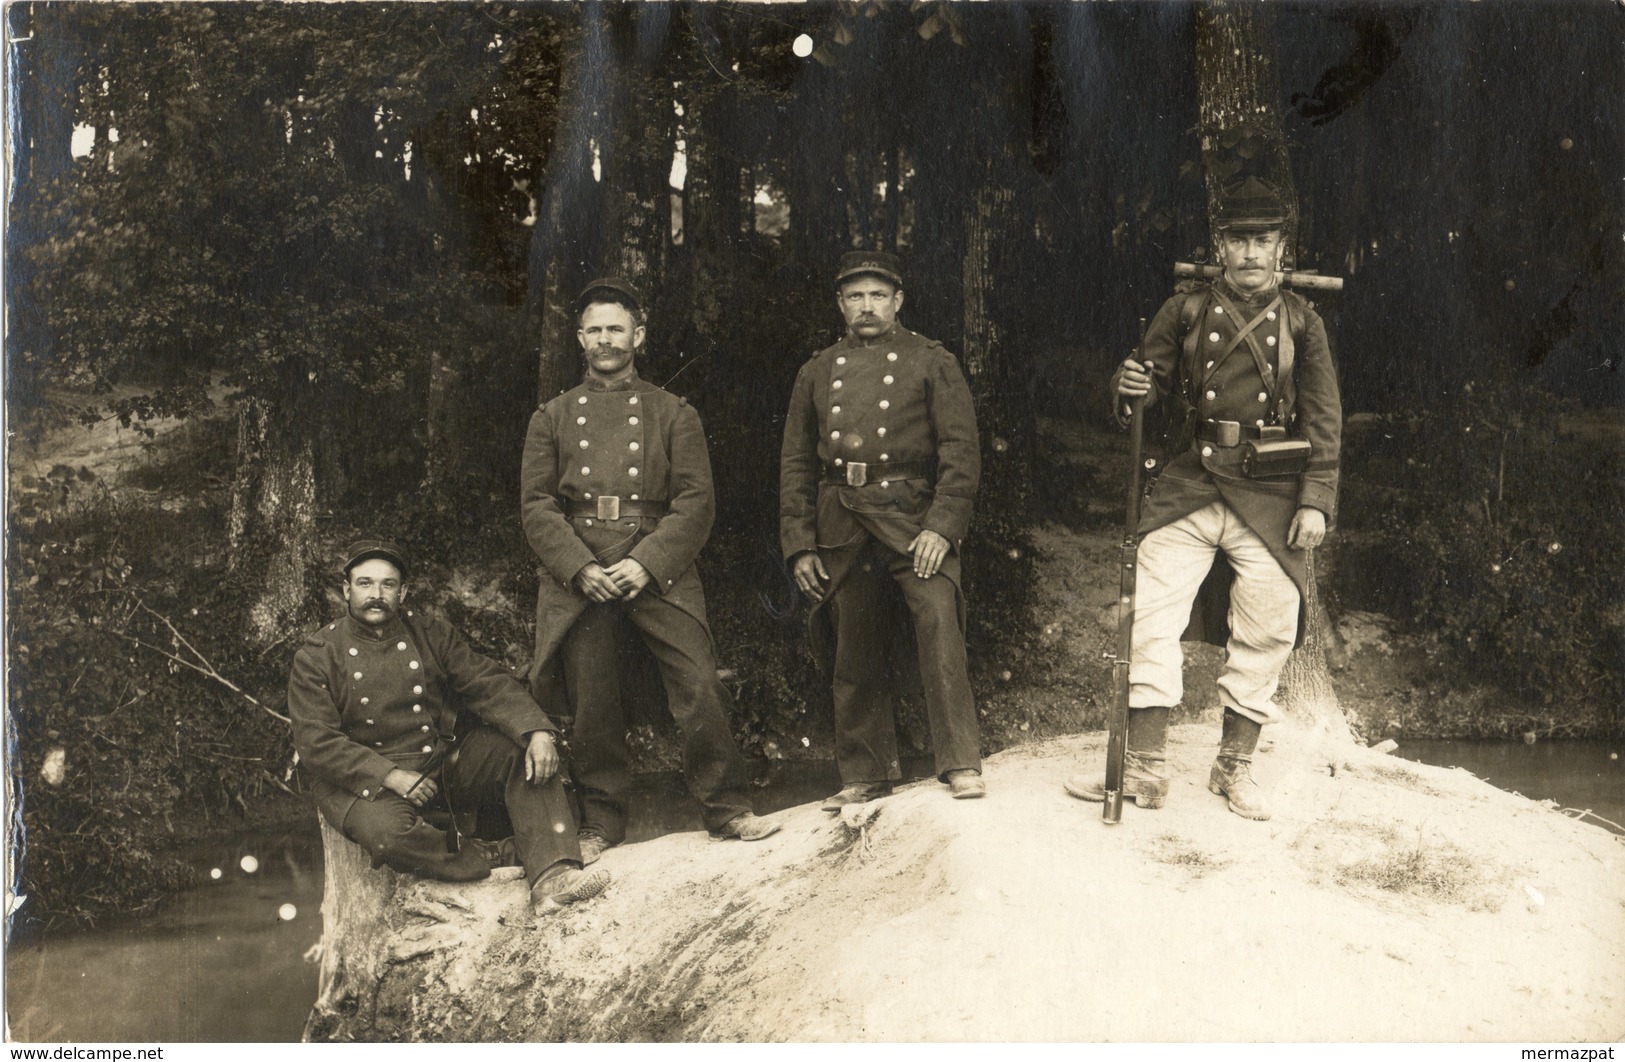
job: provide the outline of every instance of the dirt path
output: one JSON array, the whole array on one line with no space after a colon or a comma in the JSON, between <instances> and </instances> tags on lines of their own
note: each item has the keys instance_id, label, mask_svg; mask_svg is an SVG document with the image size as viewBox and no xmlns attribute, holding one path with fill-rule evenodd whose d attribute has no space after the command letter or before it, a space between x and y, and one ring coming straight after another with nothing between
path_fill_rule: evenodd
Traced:
<instances>
[{"instance_id":1,"label":"dirt path","mask_svg":"<svg viewBox=\"0 0 1625 1062\"><path fill-rule=\"evenodd\" d=\"M617 878L606 896L528 927L521 885L506 881L456 890L448 915L454 947L391 965L377 997L329 1033L367 1038L874 1041L1573 1041L1617 1039L1625 1027L1625 846L1608 834L1455 771L1405 764L1359 748L1329 750L1307 732L1280 727L1256 769L1278 812L1268 823L1242 821L1204 788L1218 725L1176 727L1170 752L1176 778L1168 808L1153 813L1127 806L1121 826L1103 826L1097 808L1066 797L1059 782L1080 764L1099 765L1099 737L1069 738L1005 752L988 760L989 798L955 803L936 782L917 783L874 805L875 818L856 831L810 804L781 813L784 832L760 845L718 844L688 833L609 851L602 862ZM446 886L409 885L391 919L408 934L422 932L423 895L446 895Z\"/></svg>"}]
</instances>

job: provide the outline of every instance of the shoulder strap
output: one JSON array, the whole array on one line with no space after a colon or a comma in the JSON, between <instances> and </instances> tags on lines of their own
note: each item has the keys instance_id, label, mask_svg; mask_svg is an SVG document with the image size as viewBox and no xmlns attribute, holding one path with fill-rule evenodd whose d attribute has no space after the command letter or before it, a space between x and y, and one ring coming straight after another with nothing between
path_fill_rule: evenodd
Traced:
<instances>
[{"instance_id":1,"label":"shoulder strap","mask_svg":"<svg viewBox=\"0 0 1625 1062\"><path fill-rule=\"evenodd\" d=\"M1201 290L1187 293L1184 297L1180 310L1180 324L1183 335L1182 350L1182 376L1186 390L1185 398L1187 406L1194 407L1194 390L1196 386L1196 368L1198 361L1198 336L1194 326L1201 316L1210 293L1211 288L1204 286Z\"/></svg>"},{"instance_id":2,"label":"shoulder strap","mask_svg":"<svg viewBox=\"0 0 1625 1062\"><path fill-rule=\"evenodd\" d=\"M1297 344L1303 341L1306 334L1306 327L1301 297L1292 292L1282 294L1288 327L1281 330L1279 343L1278 366L1278 386L1273 407L1276 423L1283 423L1295 413L1296 384L1295 369L1295 351Z\"/></svg>"}]
</instances>

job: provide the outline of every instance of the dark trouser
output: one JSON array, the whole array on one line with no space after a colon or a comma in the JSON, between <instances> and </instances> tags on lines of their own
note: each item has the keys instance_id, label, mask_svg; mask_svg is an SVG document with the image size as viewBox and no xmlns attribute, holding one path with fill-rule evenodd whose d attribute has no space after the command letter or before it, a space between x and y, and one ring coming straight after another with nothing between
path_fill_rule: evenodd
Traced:
<instances>
[{"instance_id":1,"label":"dark trouser","mask_svg":"<svg viewBox=\"0 0 1625 1062\"><path fill-rule=\"evenodd\" d=\"M925 580L914 575L912 558L872 540L864 546L830 603L836 637L833 692L837 761L843 783L902 778L898 760L892 675L885 650L890 632L884 629L888 583L896 583L911 613L938 779L958 768L980 769L979 743L973 698L970 689L963 632L959 624L958 590L951 580L939 573Z\"/></svg>"},{"instance_id":2,"label":"dark trouser","mask_svg":"<svg viewBox=\"0 0 1625 1062\"><path fill-rule=\"evenodd\" d=\"M588 604L564 640L560 653L569 700L575 713L571 742L573 776L582 801L582 828L618 845L624 838L630 761L615 639L617 611L624 613L642 636L659 667L671 713L683 735L682 759L685 781L701 808L705 827L713 832L750 808L747 770L732 736L727 712L728 694L718 677L710 635L696 618L647 589L628 603Z\"/></svg>"},{"instance_id":3,"label":"dark trouser","mask_svg":"<svg viewBox=\"0 0 1625 1062\"><path fill-rule=\"evenodd\" d=\"M542 785L530 785L524 778L524 750L493 727L481 725L459 742L457 754L438 773L451 807L471 811L481 804L504 803L514 828L515 841L529 884L561 860L579 864L581 857L574 814L558 774ZM388 865L394 870L440 880L481 880L489 875L489 863L473 846L465 844L458 854L447 853L446 833L425 821L408 801L388 790L374 800L357 800L345 816L340 831L373 855L374 865Z\"/></svg>"}]
</instances>

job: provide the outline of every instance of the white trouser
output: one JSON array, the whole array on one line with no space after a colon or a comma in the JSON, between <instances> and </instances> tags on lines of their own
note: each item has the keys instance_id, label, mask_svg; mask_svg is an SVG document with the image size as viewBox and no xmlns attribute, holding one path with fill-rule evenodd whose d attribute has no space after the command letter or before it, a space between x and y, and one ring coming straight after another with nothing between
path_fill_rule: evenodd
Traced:
<instances>
[{"instance_id":1,"label":"white trouser","mask_svg":"<svg viewBox=\"0 0 1625 1062\"><path fill-rule=\"evenodd\" d=\"M1196 594L1221 549L1237 575L1231 589L1229 616L1231 632L1218 682L1221 704L1261 724L1279 721L1282 713L1273 701L1282 668L1295 643L1300 605L1300 593L1260 538L1225 503L1218 501L1143 536L1138 549L1129 703L1131 707L1177 706L1183 696L1181 635L1187 625Z\"/></svg>"}]
</instances>

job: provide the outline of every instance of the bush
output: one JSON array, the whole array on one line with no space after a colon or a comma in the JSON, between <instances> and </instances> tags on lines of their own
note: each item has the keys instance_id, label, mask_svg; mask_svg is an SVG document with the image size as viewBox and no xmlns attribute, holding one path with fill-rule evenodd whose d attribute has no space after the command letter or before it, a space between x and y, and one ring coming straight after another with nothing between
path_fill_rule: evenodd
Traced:
<instances>
[{"instance_id":1,"label":"bush","mask_svg":"<svg viewBox=\"0 0 1625 1062\"><path fill-rule=\"evenodd\" d=\"M9 564L8 696L14 784L23 786L21 881L8 884L32 900L23 913L44 922L92 923L107 916L147 910L190 877L185 865L166 852L167 841L249 811L249 802L275 789L290 759L287 728L249 701L173 659L214 665L247 688L278 689L282 681L223 625L208 619L229 609L236 592L223 577L219 549L206 546L223 535L218 516L207 504L178 506L121 503L90 470L58 466L43 478L24 477L15 491Z\"/></svg>"},{"instance_id":2,"label":"bush","mask_svg":"<svg viewBox=\"0 0 1625 1062\"><path fill-rule=\"evenodd\" d=\"M1348 603L1387 610L1417 634L1435 637L1451 651L1461 681L1490 682L1512 696L1497 725L1506 734L1529 731L1570 735L1625 732L1625 614L1619 558L1625 555L1625 490L1617 437L1598 445L1578 434L1558 431L1567 411L1551 395L1527 383L1468 381L1453 403L1431 412L1408 411L1385 417L1358 452L1362 466L1346 470L1343 512L1352 538L1366 539L1365 563L1342 563L1338 570L1340 596Z\"/></svg>"}]
</instances>

